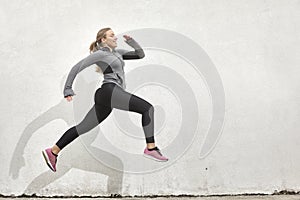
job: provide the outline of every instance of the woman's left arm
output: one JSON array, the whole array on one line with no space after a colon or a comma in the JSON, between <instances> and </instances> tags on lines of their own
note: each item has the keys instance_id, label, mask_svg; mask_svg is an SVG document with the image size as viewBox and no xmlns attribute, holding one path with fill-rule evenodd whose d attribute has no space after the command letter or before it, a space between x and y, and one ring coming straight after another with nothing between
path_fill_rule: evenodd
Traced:
<instances>
[{"instance_id":1,"label":"woman's left arm","mask_svg":"<svg viewBox=\"0 0 300 200\"><path fill-rule=\"evenodd\" d=\"M145 56L144 52L142 48L134 39L127 35L122 36L125 38L125 42L134 49L134 51L130 51L123 49L116 49L117 52L121 54L124 60L135 59L140 59L145 57Z\"/></svg>"}]
</instances>

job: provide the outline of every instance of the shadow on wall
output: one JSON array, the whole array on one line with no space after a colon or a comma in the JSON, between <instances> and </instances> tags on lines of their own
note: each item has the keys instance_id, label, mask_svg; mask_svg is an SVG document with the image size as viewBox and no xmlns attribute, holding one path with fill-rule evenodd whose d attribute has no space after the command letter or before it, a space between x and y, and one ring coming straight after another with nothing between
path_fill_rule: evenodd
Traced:
<instances>
[{"instance_id":1,"label":"shadow on wall","mask_svg":"<svg viewBox=\"0 0 300 200\"><path fill-rule=\"evenodd\" d=\"M81 142L75 141L69 145L59 157L59 170L54 173L50 170L41 174L33 179L33 180L27 187L24 192L25 195L31 195L37 193L42 189L56 180L64 176L69 171L72 169L78 169L90 172L94 172L108 176L107 189L107 194L121 194L123 177L123 170L113 170L116 169L123 169L123 163L119 158L112 154L95 147L91 146L92 143L96 138L99 131L99 126L97 126L88 133L81 136L80 137ZM62 101L45 112L30 123L25 128L20 138L14 151L12 159L10 163L10 175L16 180L19 176L20 170L25 165L24 154L24 150L29 140L36 131L54 120L61 119L67 123L69 127L74 123L74 116L73 111L66 100L62 98ZM87 83L83 78L79 76L77 82L80 83L75 85L75 91L80 91L80 97L85 99L80 100L80 102L89 102L90 101L86 99L94 96L95 82ZM96 155L105 163L109 163L109 167L104 165L91 155ZM81 109L88 111L90 107L86 107ZM44 165L44 161L41 155L41 161ZM84 105L83 103L79 105Z\"/></svg>"}]
</instances>

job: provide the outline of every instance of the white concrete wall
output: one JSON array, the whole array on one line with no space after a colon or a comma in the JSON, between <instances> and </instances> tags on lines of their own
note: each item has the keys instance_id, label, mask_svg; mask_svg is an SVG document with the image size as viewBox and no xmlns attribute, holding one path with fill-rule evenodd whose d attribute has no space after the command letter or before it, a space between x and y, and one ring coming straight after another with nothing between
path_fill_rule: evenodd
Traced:
<instances>
[{"instance_id":1,"label":"white concrete wall","mask_svg":"<svg viewBox=\"0 0 300 200\"><path fill-rule=\"evenodd\" d=\"M36 194L49 196L54 195L109 195L114 192L124 195L157 195L182 194L201 195L255 193L272 193L276 190L300 190L300 148L300 83L299 79L300 71L300 1L260 0L203 0L199 1L193 0L182 1L94 0L89 1L75 0L55 1L51 0L15 1L1 0L0 13L1 30L0 34L1 98L0 193L6 195ZM134 92L156 105L157 127L157 143L170 158L169 163L155 163L142 157L144 144L139 115L132 113L128 114L137 131L126 135L116 117L125 113L115 111L94 133L90 133L73 143L64 150L59 158L57 174L50 172L42 160L41 149L52 145L66 130L77 122L87 111L92 102L93 92L86 93L89 83L93 91L96 87L94 81L100 76L93 72L94 68L86 70L75 80L78 85L77 95L72 103L65 102L62 95L62 88L67 74L73 65L88 54L88 46L94 39L99 28L111 26L116 33L130 32L138 40L138 30L146 30L143 28L163 29L184 35L202 48L217 71L225 93L225 113L214 109L213 95L205 78L205 72L195 73L195 69L178 55L155 49L145 49L146 55L145 59L136 61L128 61L125 68L128 75L140 66L155 64L164 65L177 72L193 91L191 99L196 101L194 112L199 115L197 129L192 132L179 130L184 120L196 120L188 115L182 118L186 105L177 104L181 94L172 92L171 86L164 87L154 83L134 90ZM215 145L208 154L201 157L200 152L211 127L213 112L220 115L225 114L222 131L218 140L214 140ZM187 135L182 142L187 148L172 143L178 135ZM182 41L176 41L184 48L189 44ZM82 97L87 97L83 104L77 104ZM173 81L172 73L165 76ZM88 141L92 134L97 139ZM139 39L143 47L143 40L149 35ZM126 46L119 37L120 45ZM196 56L199 52L190 52ZM166 42L170 42L164 35Z\"/></svg>"}]
</instances>

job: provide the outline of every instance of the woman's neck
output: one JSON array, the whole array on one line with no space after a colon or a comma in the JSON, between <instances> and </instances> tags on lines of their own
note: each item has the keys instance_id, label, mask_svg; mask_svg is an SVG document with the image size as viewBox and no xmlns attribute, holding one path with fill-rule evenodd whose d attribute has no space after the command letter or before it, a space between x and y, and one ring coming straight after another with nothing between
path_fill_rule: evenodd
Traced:
<instances>
[{"instance_id":1,"label":"woman's neck","mask_svg":"<svg viewBox=\"0 0 300 200\"><path fill-rule=\"evenodd\" d=\"M110 51L111 53L113 50L113 49L107 45L105 44L101 46L103 47L107 47Z\"/></svg>"}]
</instances>

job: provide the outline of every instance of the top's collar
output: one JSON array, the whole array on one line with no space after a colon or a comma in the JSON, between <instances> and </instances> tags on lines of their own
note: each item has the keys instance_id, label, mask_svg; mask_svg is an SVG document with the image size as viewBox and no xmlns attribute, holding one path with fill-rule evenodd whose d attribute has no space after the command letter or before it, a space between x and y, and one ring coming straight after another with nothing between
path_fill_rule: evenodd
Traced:
<instances>
[{"instance_id":1,"label":"top's collar","mask_svg":"<svg viewBox=\"0 0 300 200\"><path fill-rule=\"evenodd\" d=\"M111 52L110 48L108 47L101 47L100 49L104 51L106 51ZM115 51L113 48L112 51L112 52L116 52Z\"/></svg>"}]
</instances>

